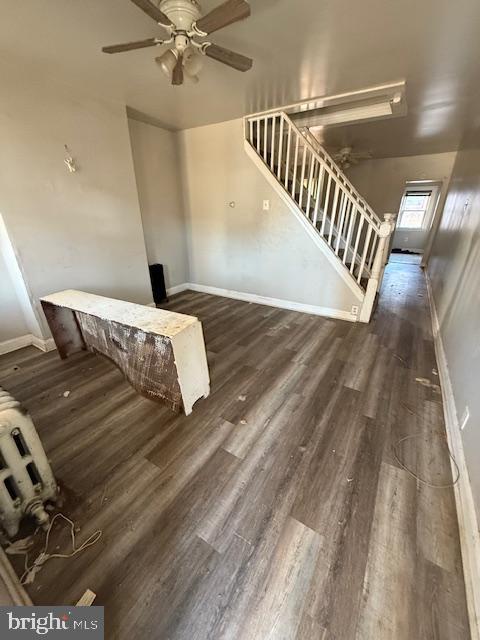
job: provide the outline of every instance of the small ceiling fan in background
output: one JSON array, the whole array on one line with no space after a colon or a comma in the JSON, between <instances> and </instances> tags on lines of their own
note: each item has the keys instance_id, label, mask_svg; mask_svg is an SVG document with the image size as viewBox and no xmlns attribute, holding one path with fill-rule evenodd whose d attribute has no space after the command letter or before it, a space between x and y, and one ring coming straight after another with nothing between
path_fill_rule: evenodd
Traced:
<instances>
[{"instance_id":1,"label":"small ceiling fan in background","mask_svg":"<svg viewBox=\"0 0 480 640\"><path fill-rule=\"evenodd\" d=\"M199 3L195 0L161 0L158 7L149 0L130 0L168 32L168 39L150 38L138 41L103 47L101 51L111 54L154 46L173 45L160 56L155 59L165 74L170 78L173 85L183 85L185 75L194 82L198 82L198 74L202 66L202 54L242 72L251 69L254 60L214 44L204 39L212 33L235 22L250 17L250 4L244 0L228 0L202 17Z\"/></svg>"},{"instance_id":2,"label":"small ceiling fan in background","mask_svg":"<svg viewBox=\"0 0 480 640\"><path fill-rule=\"evenodd\" d=\"M347 169L353 164L357 164L361 160L371 159L373 156L371 152L367 151L354 151L352 146L348 146L335 151L331 154L333 159L339 166L342 170Z\"/></svg>"}]
</instances>

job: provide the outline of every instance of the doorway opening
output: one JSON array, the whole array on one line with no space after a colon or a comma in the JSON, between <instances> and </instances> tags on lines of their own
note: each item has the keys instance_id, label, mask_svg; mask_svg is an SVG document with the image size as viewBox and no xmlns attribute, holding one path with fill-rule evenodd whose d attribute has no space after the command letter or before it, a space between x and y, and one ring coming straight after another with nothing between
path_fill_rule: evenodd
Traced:
<instances>
[{"instance_id":1,"label":"doorway opening","mask_svg":"<svg viewBox=\"0 0 480 640\"><path fill-rule=\"evenodd\" d=\"M0 213L0 307L2 311L2 321L0 325L0 354L9 352L30 344L34 344L43 350L46 350L45 342L41 327L40 320L36 311L20 265L17 253L12 242L2 215Z\"/></svg>"},{"instance_id":2,"label":"doorway opening","mask_svg":"<svg viewBox=\"0 0 480 640\"><path fill-rule=\"evenodd\" d=\"M441 183L432 181L407 182L403 195L397 219L396 227L392 242L392 253L407 256L418 256L417 262L420 263L421 257L426 247L438 204L441 187Z\"/></svg>"}]
</instances>

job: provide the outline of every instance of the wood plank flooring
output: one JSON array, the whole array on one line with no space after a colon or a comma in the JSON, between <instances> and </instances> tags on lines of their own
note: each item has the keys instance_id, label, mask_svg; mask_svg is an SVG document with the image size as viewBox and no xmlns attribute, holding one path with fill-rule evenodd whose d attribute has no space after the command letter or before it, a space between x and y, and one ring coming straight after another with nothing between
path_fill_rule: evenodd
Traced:
<instances>
[{"instance_id":1,"label":"wood plank flooring","mask_svg":"<svg viewBox=\"0 0 480 640\"><path fill-rule=\"evenodd\" d=\"M466 640L469 635L453 489L434 489L418 482L398 464L392 448L403 436L419 434L399 448L414 472L437 483L451 480L425 282L419 265L396 261L388 266L378 308L370 325L352 324L188 291L173 297L167 308L199 316L203 323L212 382L212 396L198 402L191 417L179 416L136 394L114 366L100 356L77 354L65 361L30 348L0 357L0 383L29 408L66 496L62 511L76 522L79 542L101 528L101 541L75 558L48 562L28 590L35 604L74 603L88 587L98 594L96 602L105 606L108 638L178 640ZM67 549L65 533L58 531L56 544Z\"/></svg>"}]
</instances>

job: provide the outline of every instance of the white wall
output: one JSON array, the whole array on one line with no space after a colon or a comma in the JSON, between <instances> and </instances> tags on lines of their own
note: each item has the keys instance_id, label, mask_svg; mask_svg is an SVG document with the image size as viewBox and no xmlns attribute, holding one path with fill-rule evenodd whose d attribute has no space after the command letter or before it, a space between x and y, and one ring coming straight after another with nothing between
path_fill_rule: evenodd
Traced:
<instances>
[{"instance_id":1,"label":"white wall","mask_svg":"<svg viewBox=\"0 0 480 640\"><path fill-rule=\"evenodd\" d=\"M1 63L0 68L2 99L0 105L0 209L17 252L30 290L36 305L40 296L67 288L74 288L146 304L152 300L125 108L83 95L80 87L63 87L32 76L18 68ZM69 174L63 162L65 143L77 160L79 169L76 174ZM41 329L45 338L49 334L44 320Z\"/></svg>"},{"instance_id":2,"label":"white wall","mask_svg":"<svg viewBox=\"0 0 480 640\"><path fill-rule=\"evenodd\" d=\"M16 326L14 335L9 339L21 337L26 335L33 336L42 339L41 321L38 313L36 313L32 302L32 296L29 290L23 273L20 266L16 250L8 233L2 214L0 212L0 252L2 259L5 278L5 285L15 294L9 297L8 305L4 299L5 304L4 311L5 316L11 315L16 318L22 318ZM0 327L2 323L0 313ZM29 331L24 331L25 327Z\"/></svg>"},{"instance_id":3,"label":"white wall","mask_svg":"<svg viewBox=\"0 0 480 640\"><path fill-rule=\"evenodd\" d=\"M20 303L18 299L2 252L0 250L0 343L25 335L30 333L27 326Z\"/></svg>"},{"instance_id":4,"label":"white wall","mask_svg":"<svg viewBox=\"0 0 480 640\"><path fill-rule=\"evenodd\" d=\"M443 182L438 204L438 211L442 210L448 184L457 152L447 152L438 154L367 160L353 166L346 171L350 180L380 217L385 213L398 213L406 182L422 180L441 181ZM420 252L424 249L428 234L421 231L415 232L396 229L392 246Z\"/></svg>"},{"instance_id":5,"label":"white wall","mask_svg":"<svg viewBox=\"0 0 480 640\"><path fill-rule=\"evenodd\" d=\"M147 253L149 264L160 263L164 265L165 280L167 288L188 282L188 259L178 143L178 134L165 130L153 125L129 118L129 126L137 186L142 218Z\"/></svg>"},{"instance_id":6,"label":"white wall","mask_svg":"<svg viewBox=\"0 0 480 640\"><path fill-rule=\"evenodd\" d=\"M480 397L479 393L480 371L480 127L466 133L455 164L443 216L433 246L428 271L432 284L434 298L439 318L440 330L446 353L458 417L460 421L468 405L470 418L462 434L466 459L480 523Z\"/></svg>"},{"instance_id":7,"label":"white wall","mask_svg":"<svg viewBox=\"0 0 480 640\"><path fill-rule=\"evenodd\" d=\"M243 123L241 119L180 132L184 186L188 198L186 204L189 220L189 257L191 282L236 291L350 312L351 306L359 302L324 255L245 153L243 143ZM271 211L262 211L263 199L270 199ZM229 206L229 202L235 202L235 209Z\"/></svg>"}]
</instances>

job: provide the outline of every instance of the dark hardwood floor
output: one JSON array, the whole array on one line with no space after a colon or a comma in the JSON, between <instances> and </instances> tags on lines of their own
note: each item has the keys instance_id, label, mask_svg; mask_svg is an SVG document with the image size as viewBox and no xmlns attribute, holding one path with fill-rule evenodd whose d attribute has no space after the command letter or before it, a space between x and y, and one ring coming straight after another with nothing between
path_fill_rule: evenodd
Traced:
<instances>
[{"instance_id":1,"label":"dark hardwood floor","mask_svg":"<svg viewBox=\"0 0 480 640\"><path fill-rule=\"evenodd\" d=\"M400 445L400 453L417 474L440 484L451 480L425 282L419 266L396 261L388 267L378 308L370 325L353 324L186 291L172 298L168 308L198 316L203 322L212 381L212 396L198 403L188 419L137 395L114 366L102 357L84 353L60 362L56 353L43 354L31 347L0 358L0 383L29 408L66 496L62 511L77 523L79 542L101 528L101 541L73 559L48 562L28 590L35 604L75 603L88 587L98 594L96 602L105 606L108 638L176 640L428 640L466 640L469 635L453 489L434 489L418 482L399 466L391 448L405 435L420 435ZM57 543L66 550L66 536Z\"/></svg>"}]
</instances>

